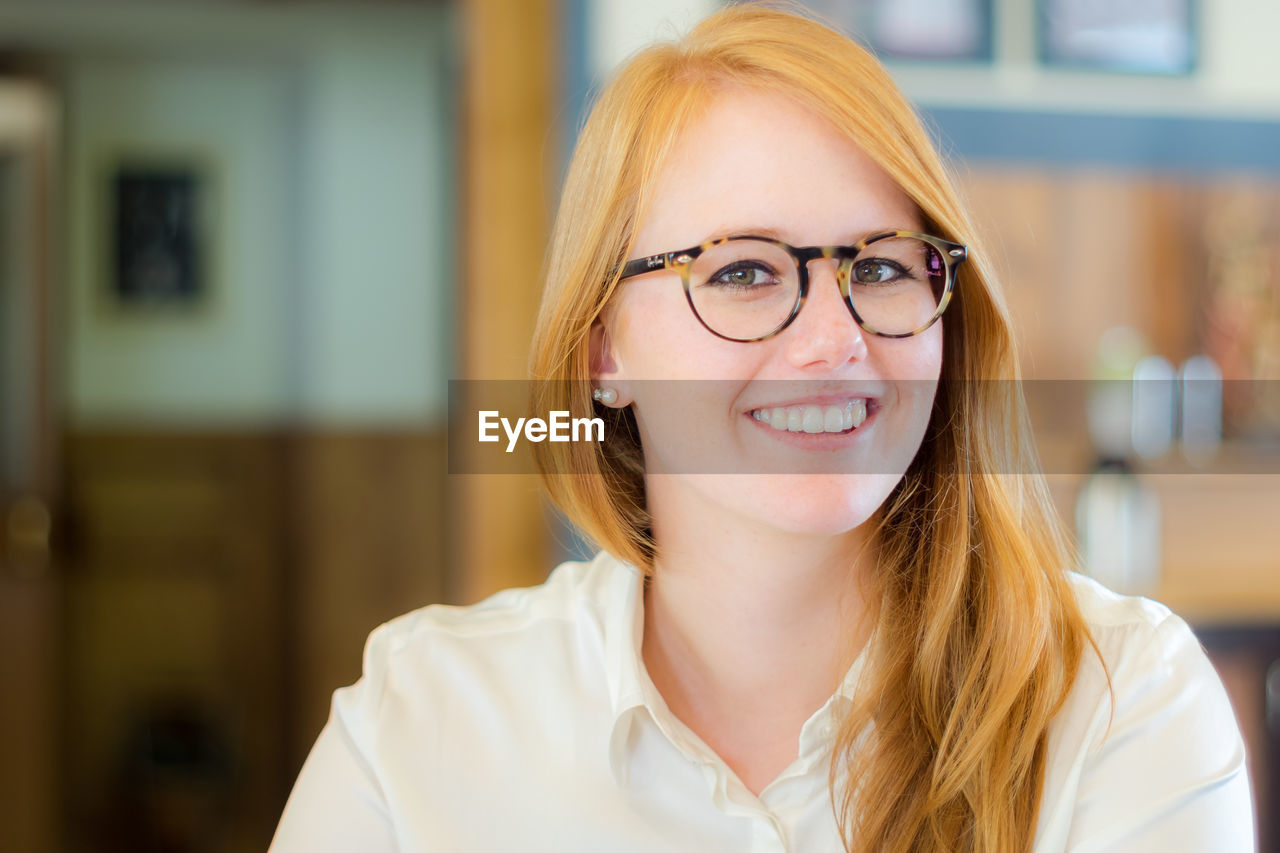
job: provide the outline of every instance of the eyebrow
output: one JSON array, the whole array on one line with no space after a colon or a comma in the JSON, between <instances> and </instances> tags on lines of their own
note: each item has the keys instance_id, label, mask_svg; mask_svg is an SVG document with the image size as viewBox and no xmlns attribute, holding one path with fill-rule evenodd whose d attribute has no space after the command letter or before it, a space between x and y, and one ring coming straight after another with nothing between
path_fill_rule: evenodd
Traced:
<instances>
[{"instance_id":1,"label":"eyebrow","mask_svg":"<svg viewBox=\"0 0 1280 853\"><path fill-rule=\"evenodd\" d=\"M716 239L735 235L756 236L787 242L780 231L769 227L751 226L747 227L723 228L715 229L708 239Z\"/></svg>"},{"instance_id":2,"label":"eyebrow","mask_svg":"<svg viewBox=\"0 0 1280 853\"><path fill-rule=\"evenodd\" d=\"M711 240L733 236L760 237L779 241L792 245L799 245L786 238L779 230L765 226L746 226L730 228L717 228L704 240ZM919 226L908 224L898 224L900 225L879 227L865 231L852 240L836 245L852 245L861 240L873 235L894 231L921 231Z\"/></svg>"}]
</instances>

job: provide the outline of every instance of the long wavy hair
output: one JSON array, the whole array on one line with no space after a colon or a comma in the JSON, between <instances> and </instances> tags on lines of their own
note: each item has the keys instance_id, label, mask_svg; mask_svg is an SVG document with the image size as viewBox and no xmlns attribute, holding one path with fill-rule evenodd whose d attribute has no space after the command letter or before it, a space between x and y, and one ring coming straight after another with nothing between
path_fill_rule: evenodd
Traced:
<instances>
[{"instance_id":1,"label":"long wavy hair","mask_svg":"<svg viewBox=\"0 0 1280 853\"><path fill-rule=\"evenodd\" d=\"M715 12L677 42L658 44L634 55L600 94L578 138L556 219L530 365L535 411L567 410L611 419L607 442L534 444L544 484L558 508L599 546L651 573L656 550L646 509L642 453L630 411L592 404L589 341L591 328L618 288L617 265L628 257L662 166L677 137L725 85L783 94L813 110L869 155L917 205L930 232L970 246L946 321L942 373L930 424L919 453L879 514L877 563L868 582L873 623L861 685L837 733L830 774L833 808L847 851L1026 851L1033 841L1045 768L1048 728L1074 681L1084 649L1092 644L1067 576L1074 555L1039 475L1025 407L1010 322L989 258L921 122L880 65L864 48L790 5L746 3Z\"/></svg>"}]
</instances>

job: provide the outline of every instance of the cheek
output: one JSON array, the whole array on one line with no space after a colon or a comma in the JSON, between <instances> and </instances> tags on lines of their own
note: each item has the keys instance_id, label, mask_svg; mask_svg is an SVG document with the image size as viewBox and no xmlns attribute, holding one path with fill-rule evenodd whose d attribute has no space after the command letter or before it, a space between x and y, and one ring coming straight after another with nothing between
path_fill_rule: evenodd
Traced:
<instances>
[{"instance_id":1,"label":"cheek","mask_svg":"<svg viewBox=\"0 0 1280 853\"><path fill-rule=\"evenodd\" d=\"M913 379L913 414L919 425L917 442L922 439L932 412L934 400L941 373L944 344L942 326L939 322L927 332L919 336L921 345L912 364L910 375Z\"/></svg>"},{"instance_id":2,"label":"cheek","mask_svg":"<svg viewBox=\"0 0 1280 853\"><path fill-rule=\"evenodd\" d=\"M637 283L623 294L616 311L614 329L614 345L624 371L630 379L650 379L672 376L668 364L680 364L680 353L696 340L689 321L696 321L685 306L683 291L678 283L658 280Z\"/></svg>"},{"instance_id":3,"label":"cheek","mask_svg":"<svg viewBox=\"0 0 1280 853\"><path fill-rule=\"evenodd\" d=\"M742 376L763 353L748 349L746 345L725 341L709 333L700 323L689 307L679 278L671 278L637 283L624 292L618 303L611 332L616 355L627 379L730 379Z\"/></svg>"},{"instance_id":4,"label":"cheek","mask_svg":"<svg viewBox=\"0 0 1280 853\"><path fill-rule=\"evenodd\" d=\"M876 349L873 355L882 374L889 381L892 388L880 431L876 435L877 449L886 467L879 470L904 471L915 456L928 429L941 372L943 353L943 335L940 323L920 335L905 339L882 339L875 344Z\"/></svg>"},{"instance_id":5,"label":"cheek","mask_svg":"<svg viewBox=\"0 0 1280 853\"><path fill-rule=\"evenodd\" d=\"M903 344L885 353L883 367L887 376L894 378L935 382L940 377L944 346L942 323L938 322L926 332L912 338L884 341L891 344Z\"/></svg>"},{"instance_id":6,"label":"cheek","mask_svg":"<svg viewBox=\"0 0 1280 853\"><path fill-rule=\"evenodd\" d=\"M904 375L913 380L914 392L916 397L917 415L927 420L931 410L941 372L943 353L943 336L940 322L927 332L918 336L920 345Z\"/></svg>"}]
</instances>

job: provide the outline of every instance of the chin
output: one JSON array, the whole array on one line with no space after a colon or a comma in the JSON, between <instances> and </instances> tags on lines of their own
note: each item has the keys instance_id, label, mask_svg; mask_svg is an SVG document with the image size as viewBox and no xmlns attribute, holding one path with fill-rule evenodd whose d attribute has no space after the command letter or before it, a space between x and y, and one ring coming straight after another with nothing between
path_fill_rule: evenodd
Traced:
<instances>
[{"instance_id":1,"label":"chin","mask_svg":"<svg viewBox=\"0 0 1280 853\"><path fill-rule=\"evenodd\" d=\"M901 479L898 474L811 474L807 475L758 475L747 478L730 478L732 491L719 496L724 503L761 526L800 536L831 537L842 535L860 527L875 515Z\"/></svg>"}]
</instances>

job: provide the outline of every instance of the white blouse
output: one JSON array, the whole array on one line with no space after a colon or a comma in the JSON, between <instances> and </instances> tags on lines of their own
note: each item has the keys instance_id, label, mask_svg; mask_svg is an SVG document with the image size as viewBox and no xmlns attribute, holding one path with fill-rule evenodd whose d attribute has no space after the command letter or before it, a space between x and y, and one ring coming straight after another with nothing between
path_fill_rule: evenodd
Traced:
<instances>
[{"instance_id":1,"label":"white blouse","mask_svg":"<svg viewBox=\"0 0 1280 853\"><path fill-rule=\"evenodd\" d=\"M302 770L272 842L272 853L321 853L325 851L526 851L644 853L659 851L842 851L827 785L832 729L855 684L860 660L840 688L802 727L796 760L756 797L700 738L673 716L646 673L641 657L643 589L640 571L603 552L589 563L563 563L542 586L505 591L471 607L427 606L380 627L368 638L361 681L335 693L330 717ZM1105 677L1095 657L1086 653L1077 682L1050 731L1049 754L1034 851L1253 851L1253 818L1243 741L1219 678L1186 623L1157 602L1115 594L1077 574L1073 581L1082 610L1109 668L1115 699L1114 717Z\"/></svg>"}]
</instances>

